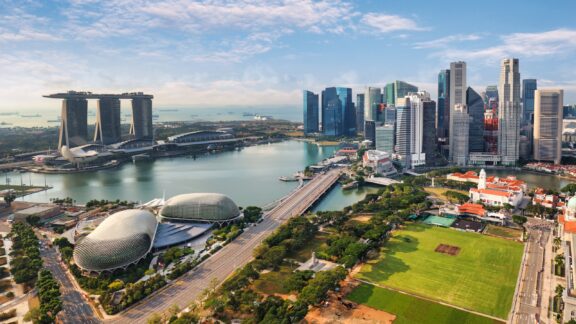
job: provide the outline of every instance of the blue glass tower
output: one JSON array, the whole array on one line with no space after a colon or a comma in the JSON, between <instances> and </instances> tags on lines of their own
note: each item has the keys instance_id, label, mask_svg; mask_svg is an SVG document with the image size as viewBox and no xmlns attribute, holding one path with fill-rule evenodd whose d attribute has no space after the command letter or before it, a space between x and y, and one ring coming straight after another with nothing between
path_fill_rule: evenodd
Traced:
<instances>
[{"instance_id":1,"label":"blue glass tower","mask_svg":"<svg viewBox=\"0 0 576 324\"><path fill-rule=\"evenodd\" d=\"M449 134L450 114L450 70L441 70L438 76L438 98L436 118L436 122L437 136L440 137L447 138Z\"/></svg>"},{"instance_id":2,"label":"blue glass tower","mask_svg":"<svg viewBox=\"0 0 576 324\"><path fill-rule=\"evenodd\" d=\"M319 99L318 95L310 91L304 90L303 93L303 102L304 124L304 134L306 135L319 132Z\"/></svg>"},{"instance_id":3,"label":"blue glass tower","mask_svg":"<svg viewBox=\"0 0 576 324\"><path fill-rule=\"evenodd\" d=\"M522 101L523 107L522 124L526 125L531 123L531 116L534 112L534 91L537 90L537 79L523 79L522 82Z\"/></svg>"},{"instance_id":4,"label":"blue glass tower","mask_svg":"<svg viewBox=\"0 0 576 324\"><path fill-rule=\"evenodd\" d=\"M484 152L484 101L482 97L475 91L470 87L468 87L466 93L466 102L468 109L468 113L470 118L469 129L469 152Z\"/></svg>"},{"instance_id":5,"label":"blue glass tower","mask_svg":"<svg viewBox=\"0 0 576 324\"><path fill-rule=\"evenodd\" d=\"M353 102L352 101L352 89L340 87L331 87L325 89L322 93L322 131L325 136L356 136L356 119Z\"/></svg>"}]
</instances>

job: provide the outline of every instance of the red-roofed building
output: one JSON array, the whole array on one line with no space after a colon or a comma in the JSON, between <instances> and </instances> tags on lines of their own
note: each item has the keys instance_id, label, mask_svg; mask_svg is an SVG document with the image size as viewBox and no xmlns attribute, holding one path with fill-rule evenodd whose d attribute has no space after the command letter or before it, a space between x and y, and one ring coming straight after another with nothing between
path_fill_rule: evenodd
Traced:
<instances>
[{"instance_id":1,"label":"red-roofed building","mask_svg":"<svg viewBox=\"0 0 576 324\"><path fill-rule=\"evenodd\" d=\"M559 197L558 195L551 194L547 194L545 190L542 188L537 188L534 193L534 196L532 200L532 203L536 205L538 204L543 206L547 208L553 208L555 209L559 207L562 207L564 204L560 202Z\"/></svg>"},{"instance_id":2,"label":"red-roofed building","mask_svg":"<svg viewBox=\"0 0 576 324\"><path fill-rule=\"evenodd\" d=\"M459 181L460 182L469 182L478 183L479 179L479 177L476 172L472 171L468 171L464 173L461 173L457 172L449 174L446 176L447 180Z\"/></svg>"},{"instance_id":3,"label":"red-roofed building","mask_svg":"<svg viewBox=\"0 0 576 324\"><path fill-rule=\"evenodd\" d=\"M492 177L487 178L484 170L482 169L480 173L477 188L470 188L469 193L470 197L473 202L478 203L480 202L487 205L502 207L507 204L517 207L521 203L524 196L524 192L527 187L524 181L519 180L514 177L508 177L504 178Z\"/></svg>"}]
</instances>

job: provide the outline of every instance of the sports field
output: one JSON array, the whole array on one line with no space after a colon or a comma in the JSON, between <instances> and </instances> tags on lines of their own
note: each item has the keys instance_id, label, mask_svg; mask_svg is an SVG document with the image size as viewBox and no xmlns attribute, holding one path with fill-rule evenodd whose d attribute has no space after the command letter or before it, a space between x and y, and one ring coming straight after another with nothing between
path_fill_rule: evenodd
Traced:
<instances>
[{"instance_id":1,"label":"sports field","mask_svg":"<svg viewBox=\"0 0 576 324\"><path fill-rule=\"evenodd\" d=\"M393 291L365 284L362 284L346 297L349 300L359 303L396 315L395 324L409 324L413 323L426 324L487 324L504 323L492 319L436 303Z\"/></svg>"},{"instance_id":2,"label":"sports field","mask_svg":"<svg viewBox=\"0 0 576 324\"><path fill-rule=\"evenodd\" d=\"M371 261L362 268L357 277L364 280L440 301L500 318L506 319L510 310L524 246L518 242L472 233L415 223L406 225L402 230L395 231L390 241L383 247L380 259ZM435 252L441 243L460 248L457 255Z\"/></svg>"}]
</instances>

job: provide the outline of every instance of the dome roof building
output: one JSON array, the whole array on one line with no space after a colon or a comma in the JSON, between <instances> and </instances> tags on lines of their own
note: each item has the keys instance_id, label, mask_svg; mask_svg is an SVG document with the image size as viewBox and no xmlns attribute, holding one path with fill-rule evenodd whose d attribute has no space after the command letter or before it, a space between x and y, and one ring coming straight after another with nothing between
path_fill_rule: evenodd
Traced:
<instances>
[{"instance_id":1,"label":"dome roof building","mask_svg":"<svg viewBox=\"0 0 576 324\"><path fill-rule=\"evenodd\" d=\"M153 244L158 223L154 214L147 210L129 209L112 214L107 218L92 232L85 237L79 240L74 250L73 257L75 262L82 270L95 272L110 271L120 268L125 268L132 264L136 263L146 256L151 249Z\"/></svg>"},{"instance_id":2,"label":"dome roof building","mask_svg":"<svg viewBox=\"0 0 576 324\"><path fill-rule=\"evenodd\" d=\"M213 193L192 193L175 196L167 201L159 213L161 220L187 221L196 222L221 223L229 222L242 216L238 207L233 200L223 194Z\"/></svg>"}]
</instances>

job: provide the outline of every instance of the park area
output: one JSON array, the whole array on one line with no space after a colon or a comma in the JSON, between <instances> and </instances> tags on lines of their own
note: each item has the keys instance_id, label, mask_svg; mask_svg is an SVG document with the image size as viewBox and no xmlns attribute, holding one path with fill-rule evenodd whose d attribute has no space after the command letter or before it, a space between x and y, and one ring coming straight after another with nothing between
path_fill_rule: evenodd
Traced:
<instances>
[{"instance_id":1,"label":"park area","mask_svg":"<svg viewBox=\"0 0 576 324\"><path fill-rule=\"evenodd\" d=\"M502 319L506 319L511 307L524 246L517 242L489 236L422 224L412 223L394 232L390 240L382 249L379 259L370 261L357 273L356 278L382 286L402 291ZM365 296L368 301L375 297ZM395 314L401 318L403 314ZM353 292L352 297L357 296Z\"/></svg>"},{"instance_id":2,"label":"park area","mask_svg":"<svg viewBox=\"0 0 576 324\"><path fill-rule=\"evenodd\" d=\"M489 324L504 323L503 321L499 321L458 309L397 292L390 290L365 284L362 284L346 297L351 301L371 307L397 316L393 323L396 324L409 324L413 323L428 324L448 323L452 324Z\"/></svg>"}]
</instances>

